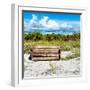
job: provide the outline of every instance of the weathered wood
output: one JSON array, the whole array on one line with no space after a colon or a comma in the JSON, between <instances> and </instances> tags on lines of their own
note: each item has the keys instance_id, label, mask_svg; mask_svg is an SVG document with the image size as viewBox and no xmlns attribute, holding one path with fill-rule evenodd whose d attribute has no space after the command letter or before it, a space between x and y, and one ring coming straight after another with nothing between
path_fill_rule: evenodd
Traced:
<instances>
[{"instance_id":1,"label":"weathered wood","mask_svg":"<svg viewBox=\"0 0 90 90\"><path fill-rule=\"evenodd\" d=\"M44 61L45 60L60 60L60 48L55 46L33 46L32 49L32 53L31 54L32 60L36 60L34 61L40 60Z\"/></svg>"},{"instance_id":2,"label":"weathered wood","mask_svg":"<svg viewBox=\"0 0 90 90\"><path fill-rule=\"evenodd\" d=\"M59 49L59 47L55 46L33 46L34 50L36 47L36 49L40 48L38 49L43 48L41 49L46 48L50 48L48 49L52 48L50 49L55 49L55 48Z\"/></svg>"},{"instance_id":3,"label":"weathered wood","mask_svg":"<svg viewBox=\"0 0 90 90\"><path fill-rule=\"evenodd\" d=\"M39 60L43 61L48 60L46 61L51 60L59 60L59 57L33 57L32 60L38 61Z\"/></svg>"},{"instance_id":4,"label":"weathered wood","mask_svg":"<svg viewBox=\"0 0 90 90\"><path fill-rule=\"evenodd\" d=\"M43 54L37 53L39 54L32 54L32 56L37 57L56 57L60 55L58 54Z\"/></svg>"},{"instance_id":5,"label":"weathered wood","mask_svg":"<svg viewBox=\"0 0 90 90\"><path fill-rule=\"evenodd\" d=\"M58 54L59 53L59 49L55 50L57 49L42 49L44 50L38 49L34 49L33 48L32 53L36 53L37 55L37 53L44 54L50 54L48 53Z\"/></svg>"}]
</instances>

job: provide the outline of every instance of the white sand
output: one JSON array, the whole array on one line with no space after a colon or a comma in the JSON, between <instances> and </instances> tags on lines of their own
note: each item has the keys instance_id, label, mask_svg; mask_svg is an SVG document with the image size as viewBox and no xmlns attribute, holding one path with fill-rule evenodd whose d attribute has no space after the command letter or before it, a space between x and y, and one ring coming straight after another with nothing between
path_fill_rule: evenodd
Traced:
<instances>
[{"instance_id":1,"label":"white sand","mask_svg":"<svg viewBox=\"0 0 90 90\"><path fill-rule=\"evenodd\" d=\"M47 76L53 77L54 76L59 77L57 76L62 77L72 76L76 76L80 75L80 58L77 58L65 61L59 60L61 61L33 61L28 59L29 57L28 53L27 55L26 53L24 56L25 63L24 61L24 77L49 77ZM63 52L62 54L64 57L68 55L70 53L71 55L71 52L67 53L68 52Z\"/></svg>"}]
</instances>

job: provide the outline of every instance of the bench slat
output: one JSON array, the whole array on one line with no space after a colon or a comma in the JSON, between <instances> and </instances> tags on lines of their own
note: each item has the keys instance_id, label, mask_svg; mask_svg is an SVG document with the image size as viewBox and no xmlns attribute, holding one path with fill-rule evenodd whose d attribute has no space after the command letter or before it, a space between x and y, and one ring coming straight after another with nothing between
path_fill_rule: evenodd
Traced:
<instances>
[{"instance_id":1,"label":"bench slat","mask_svg":"<svg viewBox=\"0 0 90 90\"><path fill-rule=\"evenodd\" d=\"M52 56L56 57L60 55L58 54L51 54L53 53L49 54L43 54L37 53L39 54L32 54L33 57L54 57Z\"/></svg>"},{"instance_id":2,"label":"bench slat","mask_svg":"<svg viewBox=\"0 0 90 90\"><path fill-rule=\"evenodd\" d=\"M59 60L59 57L33 57L32 60L36 60L36 61L40 60L44 61L45 60Z\"/></svg>"},{"instance_id":3,"label":"bench slat","mask_svg":"<svg viewBox=\"0 0 90 90\"><path fill-rule=\"evenodd\" d=\"M52 53L55 54L53 53L58 54L59 52L59 50L51 50L47 49L49 50L43 49L45 50L41 50L37 49L39 50L32 50L32 53L39 54L37 53L43 54L47 54Z\"/></svg>"},{"instance_id":4,"label":"bench slat","mask_svg":"<svg viewBox=\"0 0 90 90\"><path fill-rule=\"evenodd\" d=\"M49 48L54 49L59 49L59 47L53 46L33 46L33 49L41 49L39 48L44 49L51 49Z\"/></svg>"}]
</instances>

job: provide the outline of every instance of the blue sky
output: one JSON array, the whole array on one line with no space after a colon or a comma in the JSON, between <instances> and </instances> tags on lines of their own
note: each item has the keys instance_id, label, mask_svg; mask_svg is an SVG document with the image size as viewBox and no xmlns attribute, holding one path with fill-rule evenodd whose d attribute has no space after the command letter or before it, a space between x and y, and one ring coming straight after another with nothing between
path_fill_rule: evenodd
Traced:
<instances>
[{"instance_id":1,"label":"blue sky","mask_svg":"<svg viewBox=\"0 0 90 90\"><path fill-rule=\"evenodd\" d=\"M80 32L80 14L76 14L64 13L55 13L41 12L37 12L25 11L23 12L24 30L25 32L29 32L31 33L35 31L42 32L40 33L47 34L54 33L59 34L57 33L64 34L71 34L75 32L77 33Z\"/></svg>"}]
</instances>

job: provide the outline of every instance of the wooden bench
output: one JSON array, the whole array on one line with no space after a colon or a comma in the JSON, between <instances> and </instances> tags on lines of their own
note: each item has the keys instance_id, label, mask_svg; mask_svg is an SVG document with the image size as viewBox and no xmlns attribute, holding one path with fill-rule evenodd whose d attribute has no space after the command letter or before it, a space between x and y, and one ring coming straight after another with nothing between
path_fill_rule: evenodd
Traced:
<instances>
[{"instance_id":1,"label":"wooden bench","mask_svg":"<svg viewBox=\"0 0 90 90\"><path fill-rule=\"evenodd\" d=\"M56 60L60 60L60 48L55 46L33 46L32 49L31 56L31 60L38 61L40 60L41 61Z\"/></svg>"}]
</instances>

